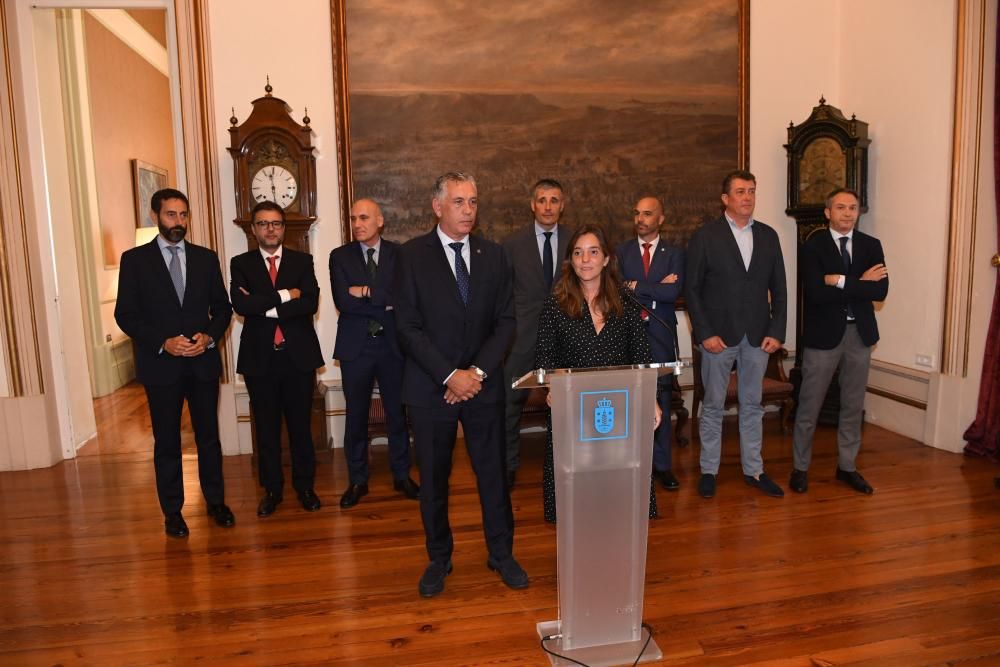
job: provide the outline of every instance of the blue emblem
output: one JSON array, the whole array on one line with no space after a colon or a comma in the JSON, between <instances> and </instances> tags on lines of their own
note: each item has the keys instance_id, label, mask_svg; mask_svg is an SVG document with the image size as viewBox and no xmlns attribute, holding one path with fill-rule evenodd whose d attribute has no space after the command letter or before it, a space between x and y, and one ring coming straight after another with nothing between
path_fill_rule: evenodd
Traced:
<instances>
[{"instance_id":1,"label":"blue emblem","mask_svg":"<svg viewBox=\"0 0 1000 667\"><path fill-rule=\"evenodd\" d=\"M598 401L594 411L594 427L597 432L603 435L607 434L614 429L615 415L615 410L610 399L603 398Z\"/></svg>"}]
</instances>

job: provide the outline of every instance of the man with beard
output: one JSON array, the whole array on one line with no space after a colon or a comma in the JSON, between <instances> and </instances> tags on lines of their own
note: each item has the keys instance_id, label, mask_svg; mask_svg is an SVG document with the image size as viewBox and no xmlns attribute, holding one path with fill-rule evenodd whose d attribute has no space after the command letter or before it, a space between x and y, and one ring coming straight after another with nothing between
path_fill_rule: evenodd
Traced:
<instances>
[{"instance_id":1,"label":"man with beard","mask_svg":"<svg viewBox=\"0 0 1000 667\"><path fill-rule=\"evenodd\" d=\"M676 320L675 303L682 293L685 259L683 250L672 246L659 236L665 218L661 202L657 197L645 196L636 203L633 213L636 237L618 246L617 254L620 270L626 286L644 306L642 316L655 363L676 361L675 346ZM672 471L670 414L673 383L672 375L662 375L658 381L658 401L664 417L654 435L653 458L653 476L665 490L671 491L679 489L679 483Z\"/></svg>"},{"instance_id":2,"label":"man with beard","mask_svg":"<svg viewBox=\"0 0 1000 667\"><path fill-rule=\"evenodd\" d=\"M547 178L537 181L532 190L531 208L533 215L533 223L510 235L503 243L504 252L513 271L514 306L516 322L516 335L504 368L507 483L509 489L513 488L519 464L521 414L529 392L511 388L511 382L531 370L534 359L539 315L558 275L558 269L564 260L571 231L559 222L565 206L565 199L561 183Z\"/></svg>"},{"instance_id":3,"label":"man with beard","mask_svg":"<svg viewBox=\"0 0 1000 667\"><path fill-rule=\"evenodd\" d=\"M236 312L244 318L237 369L244 377L253 411L259 457L259 481L264 490L257 512L258 517L271 516L282 501L284 481L281 458L281 424L283 418L288 435L292 467L292 485L304 510L311 512L319 510L321 503L314 490L315 450L311 432L311 411L316 369L325 365L313 321L318 308L319 291L312 255L283 247L285 216L282 207L272 201L264 200L255 205L251 213L251 228L259 247L232 258L230 295Z\"/></svg>"},{"instance_id":4,"label":"man with beard","mask_svg":"<svg viewBox=\"0 0 1000 667\"><path fill-rule=\"evenodd\" d=\"M221 445L218 433L217 410L221 361L217 346L231 321L232 311L222 278L218 258L213 251L184 241L189 221L189 202L184 194L171 188L155 192L151 200L151 218L157 222L160 234L148 244L127 251L121 256L118 297L115 309L116 323L133 341L137 380L145 386L154 437L154 463L158 499L165 518L165 534L179 538L188 536L188 528L181 514L184 498L180 430L183 402L187 401L197 447L199 477L209 516L221 527L234 526L234 516L224 501Z\"/></svg>"}]
</instances>

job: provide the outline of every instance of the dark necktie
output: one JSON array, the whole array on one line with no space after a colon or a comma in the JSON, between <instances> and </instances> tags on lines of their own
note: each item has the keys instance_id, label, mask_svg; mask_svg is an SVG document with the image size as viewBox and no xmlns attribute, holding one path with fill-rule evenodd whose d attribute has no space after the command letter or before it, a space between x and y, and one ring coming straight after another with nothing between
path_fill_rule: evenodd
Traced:
<instances>
[{"instance_id":1,"label":"dark necktie","mask_svg":"<svg viewBox=\"0 0 1000 667\"><path fill-rule=\"evenodd\" d=\"M278 271L276 264L278 257L273 255L266 258L269 264L269 275L273 285L276 285L276 279ZM279 324L274 331L273 344L277 347L284 343L284 336Z\"/></svg>"},{"instance_id":2,"label":"dark necktie","mask_svg":"<svg viewBox=\"0 0 1000 667\"><path fill-rule=\"evenodd\" d=\"M455 242L448 245L455 251L455 260L454 265L457 284L463 303L468 304L470 288L470 276L462 254L463 242Z\"/></svg>"},{"instance_id":3,"label":"dark necktie","mask_svg":"<svg viewBox=\"0 0 1000 667\"><path fill-rule=\"evenodd\" d=\"M375 248L367 248L367 260L366 267L369 279L369 295L371 292L371 287L374 283L377 273L378 266L374 257L376 251ZM372 336L377 336L382 329L382 325L378 321L369 319L368 324L368 333Z\"/></svg>"},{"instance_id":4,"label":"dark necktie","mask_svg":"<svg viewBox=\"0 0 1000 667\"><path fill-rule=\"evenodd\" d=\"M845 279L849 272L851 267L851 257L847 246L850 239L846 235L839 238L840 247ZM847 315L848 319L854 319L854 315L852 307L848 300L847 309Z\"/></svg>"},{"instance_id":5,"label":"dark necktie","mask_svg":"<svg viewBox=\"0 0 1000 667\"><path fill-rule=\"evenodd\" d=\"M644 272L645 277L648 277L651 261L651 256L650 249L653 244L646 242L643 243L643 253L642 257Z\"/></svg>"},{"instance_id":6,"label":"dark necktie","mask_svg":"<svg viewBox=\"0 0 1000 667\"><path fill-rule=\"evenodd\" d=\"M554 267L554 263L552 255L552 250L551 239L553 232L543 232L545 238L542 253L542 267L543 273L547 287L551 291L553 281Z\"/></svg>"},{"instance_id":7,"label":"dark necktie","mask_svg":"<svg viewBox=\"0 0 1000 667\"><path fill-rule=\"evenodd\" d=\"M179 248L176 246L167 246L168 251L171 253L171 257L168 270L176 292L179 301L183 306L184 294L185 289L184 286L182 271L178 254Z\"/></svg>"}]
</instances>

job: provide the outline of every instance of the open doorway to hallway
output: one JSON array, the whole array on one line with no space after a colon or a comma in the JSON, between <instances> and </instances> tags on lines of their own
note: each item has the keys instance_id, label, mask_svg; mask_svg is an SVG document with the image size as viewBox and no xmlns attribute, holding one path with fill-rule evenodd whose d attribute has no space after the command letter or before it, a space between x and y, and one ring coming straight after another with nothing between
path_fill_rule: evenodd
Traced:
<instances>
[{"instance_id":1,"label":"open doorway to hallway","mask_svg":"<svg viewBox=\"0 0 1000 667\"><path fill-rule=\"evenodd\" d=\"M113 320L118 288L118 263L122 252L154 238L157 229L149 217L149 196L160 187L183 187L183 163L171 77L168 10L153 8L41 8L33 9L33 37L38 68L46 174L54 240L53 249L59 293L61 345L65 366L73 444L80 454L152 452L152 439L143 389L135 384L131 342Z\"/></svg>"}]
</instances>

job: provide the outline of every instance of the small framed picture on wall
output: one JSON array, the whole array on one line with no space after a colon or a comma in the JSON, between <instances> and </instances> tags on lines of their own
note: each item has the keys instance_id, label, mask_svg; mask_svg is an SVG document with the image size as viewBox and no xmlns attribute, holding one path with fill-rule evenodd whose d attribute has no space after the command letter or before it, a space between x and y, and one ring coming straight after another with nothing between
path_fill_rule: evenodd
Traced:
<instances>
[{"instance_id":1,"label":"small framed picture on wall","mask_svg":"<svg viewBox=\"0 0 1000 667\"><path fill-rule=\"evenodd\" d=\"M152 195L157 191L168 186L168 171L147 162L136 159L131 159L136 227L156 227L155 223L150 219L149 212Z\"/></svg>"}]
</instances>

